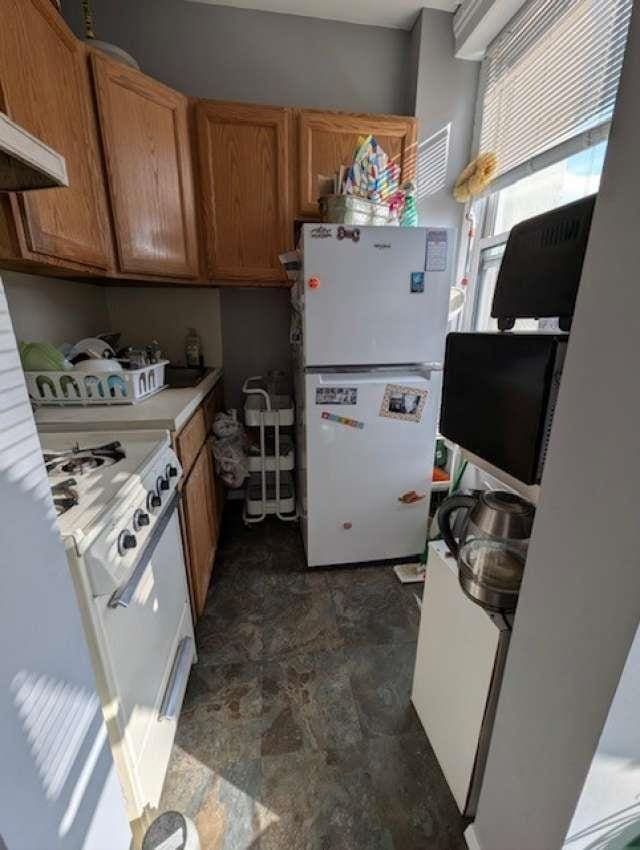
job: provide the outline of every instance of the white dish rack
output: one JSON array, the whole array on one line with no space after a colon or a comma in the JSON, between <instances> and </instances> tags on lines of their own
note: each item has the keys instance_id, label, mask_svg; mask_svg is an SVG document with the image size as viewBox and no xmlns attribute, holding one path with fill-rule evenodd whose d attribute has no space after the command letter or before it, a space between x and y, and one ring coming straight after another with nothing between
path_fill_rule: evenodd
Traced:
<instances>
[{"instance_id":1,"label":"white dish rack","mask_svg":"<svg viewBox=\"0 0 640 850\"><path fill-rule=\"evenodd\" d=\"M244 416L246 427L259 429L259 443L249 455L250 478L247 485L243 515L246 524L261 522L268 515L275 515L284 522L297 520L294 483L291 473L295 466L295 455L292 438L287 434L282 434L280 429L292 426L294 422L293 399L288 395L268 392L266 380L260 375L246 379L242 389L245 395Z\"/></svg>"},{"instance_id":2,"label":"white dish rack","mask_svg":"<svg viewBox=\"0 0 640 850\"><path fill-rule=\"evenodd\" d=\"M95 405L134 404L155 394L165 388L165 370L168 360L163 361L137 369L111 372L84 372L79 370L59 371L32 371L24 372L30 397L37 405L52 406L80 406Z\"/></svg>"}]
</instances>

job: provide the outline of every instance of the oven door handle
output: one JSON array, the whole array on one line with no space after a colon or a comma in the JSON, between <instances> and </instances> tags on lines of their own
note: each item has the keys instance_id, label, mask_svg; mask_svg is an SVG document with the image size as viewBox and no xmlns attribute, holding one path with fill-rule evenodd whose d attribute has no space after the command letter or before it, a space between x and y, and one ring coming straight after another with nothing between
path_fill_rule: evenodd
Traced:
<instances>
[{"instance_id":1,"label":"oven door handle","mask_svg":"<svg viewBox=\"0 0 640 850\"><path fill-rule=\"evenodd\" d=\"M161 705L158 720L173 720L177 718L180 695L190 671L193 660L193 639L187 635L179 643Z\"/></svg>"},{"instance_id":2,"label":"oven door handle","mask_svg":"<svg viewBox=\"0 0 640 850\"><path fill-rule=\"evenodd\" d=\"M136 592L144 574L165 529L178 506L179 500L179 493L175 491L166 510L154 527L141 553L137 563L127 582L116 590L109 600L108 607L113 608L123 607L127 608L131 602Z\"/></svg>"}]
</instances>

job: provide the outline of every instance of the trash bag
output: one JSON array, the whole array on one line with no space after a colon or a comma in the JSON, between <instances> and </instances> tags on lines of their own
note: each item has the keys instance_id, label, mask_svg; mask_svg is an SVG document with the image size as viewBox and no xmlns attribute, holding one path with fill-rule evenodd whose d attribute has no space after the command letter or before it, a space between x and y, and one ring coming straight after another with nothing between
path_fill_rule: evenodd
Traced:
<instances>
[{"instance_id":1,"label":"trash bag","mask_svg":"<svg viewBox=\"0 0 640 850\"><path fill-rule=\"evenodd\" d=\"M246 441L243 427L234 416L224 413L218 413L215 418L212 429L213 434L211 445L217 473L225 485L231 489L239 489L249 475L249 466L245 449Z\"/></svg>"}]
</instances>

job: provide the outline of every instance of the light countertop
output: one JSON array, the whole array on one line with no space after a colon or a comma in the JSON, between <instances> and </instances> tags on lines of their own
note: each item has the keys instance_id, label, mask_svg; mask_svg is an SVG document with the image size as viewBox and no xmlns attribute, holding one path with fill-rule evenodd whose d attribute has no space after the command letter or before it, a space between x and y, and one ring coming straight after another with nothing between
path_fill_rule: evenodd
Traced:
<instances>
[{"instance_id":1,"label":"light countertop","mask_svg":"<svg viewBox=\"0 0 640 850\"><path fill-rule=\"evenodd\" d=\"M196 387L175 389L171 388L166 389L137 404L73 406L44 406L36 408L35 417L37 428L43 432L73 430L84 431L152 429L165 429L178 432L188 420L222 376L222 368L216 366Z\"/></svg>"}]
</instances>

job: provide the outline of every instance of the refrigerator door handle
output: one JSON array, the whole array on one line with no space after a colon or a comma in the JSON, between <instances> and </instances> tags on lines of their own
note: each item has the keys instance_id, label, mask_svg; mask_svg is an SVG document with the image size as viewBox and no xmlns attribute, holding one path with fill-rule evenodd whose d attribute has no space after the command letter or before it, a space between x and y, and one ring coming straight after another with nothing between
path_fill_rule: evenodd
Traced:
<instances>
[{"instance_id":1,"label":"refrigerator door handle","mask_svg":"<svg viewBox=\"0 0 640 850\"><path fill-rule=\"evenodd\" d=\"M387 378L389 383L409 382L416 377L430 379L432 372L441 372L443 368L443 363L429 363L417 365L410 369L399 370L395 369L380 369L367 372L329 372L317 373L318 384L330 386L351 386L355 384L381 384Z\"/></svg>"}]
</instances>

